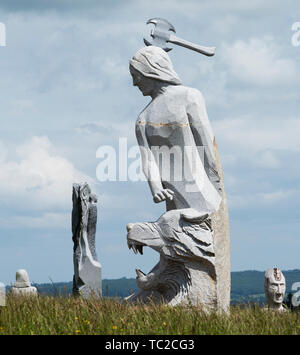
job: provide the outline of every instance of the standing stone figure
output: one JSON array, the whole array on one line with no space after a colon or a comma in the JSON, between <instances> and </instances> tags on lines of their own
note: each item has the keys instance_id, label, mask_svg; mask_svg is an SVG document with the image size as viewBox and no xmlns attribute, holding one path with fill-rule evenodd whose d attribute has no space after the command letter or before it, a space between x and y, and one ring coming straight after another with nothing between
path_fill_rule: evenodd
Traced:
<instances>
[{"instance_id":1,"label":"standing stone figure","mask_svg":"<svg viewBox=\"0 0 300 355\"><path fill-rule=\"evenodd\" d=\"M91 190L88 184L84 183L85 184L73 184L73 194L72 198L73 202L72 219L72 230L74 246L73 251L74 270L73 285L73 295L81 295L84 297L88 297L93 294L95 296L102 296L101 265L97 259L95 244L97 216L97 197Z\"/></svg>"},{"instance_id":2,"label":"standing stone figure","mask_svg":"<svg viewBox=\"0 0 300 355\"><path fill-rule=\"evenodd\" d=\"M267 270L265 274L265 279L264 284L267 309L271 310L280 311L287 311L282 305L286 289L286 283L285 278L281 271L277 268L273 268Z\"/></svg>"},{"instance_id":3,"label":"standing stone figure","mask_svg":"<svg viewBox=\"0 0 300 355\"><path fill-rule=\"evenodd\" d=\"M21 269L16 272L16 280L15 284L11 288L11 293L15 295L16 295L37 296L38 294L36 287L31 286L31 285L27 271L23 269Z\"/></svg>"},{"instance_id":4,"label":"standing stone figure","mask_svg":"<svg viewBox=\"0 0 300 355\"><path fill-rule=\"evenodd\" d=\"M149 46L139 50L130 61L130 70L133 80L133 85L138 87L144 96L151 96L151 101L140 114L136 122L136 134L141 153L143 171L146 176L155 203L166 202L166 212L157 222L129 224L127 238L129 247L139 252L142 246L149 246L160 253L160 261L147 275L137 269L137 283L142 290L129 298L145 300L152 295L156 300L160 296L171 305L190 302L194 304L214 309L228 311L230 302L230 258L228 213L221 166L215 138L207 114L203 95L196 89L184 86L174 70L169 56L161 47Z\"/></svg>"}]
</instances>

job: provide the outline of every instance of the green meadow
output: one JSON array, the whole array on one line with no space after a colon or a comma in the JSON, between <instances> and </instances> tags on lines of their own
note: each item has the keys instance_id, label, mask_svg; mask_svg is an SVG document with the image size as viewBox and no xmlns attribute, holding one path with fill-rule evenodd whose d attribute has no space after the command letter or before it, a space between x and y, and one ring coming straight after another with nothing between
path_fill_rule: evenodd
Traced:
<instances>
[{"instance_id":1,"label":"green meadow","mask_svg":"<svg viewBox=\"0 0 300 355\"><path fill-rule=\"evenodd\" d=\"M163 305L134 305L109 298L84 300L80 298L57 296L40 296L36 298L24 297L18 297L8 294L5 307L0 307L0 335L81 335L85 334L136 335L165 335L226 334L230 335L239 334L271 334L300 335L300 311L281 313L277 313L270 311L266 311L255 305L231 306L230 315L213 313L207 314L196 307L190 306L183 306L171 307Z\"/></svg>"}]
</instances>

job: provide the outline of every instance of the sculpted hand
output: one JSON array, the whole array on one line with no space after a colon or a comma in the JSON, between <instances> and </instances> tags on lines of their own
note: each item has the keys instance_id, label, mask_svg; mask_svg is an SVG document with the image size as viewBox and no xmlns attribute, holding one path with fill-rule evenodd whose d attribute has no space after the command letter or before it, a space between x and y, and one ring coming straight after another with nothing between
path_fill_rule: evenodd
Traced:
<instances>
[{"instance_id":1,"label":"sculpted hand","mask_svg":"<svg viewBox=\"0 0 300 355\"><path fill-rule=\"evenodd\" d=\"M172 200L173 200L174 192L172 190L168 189L163 189L154 195L153 199L155 203L158 203L163 201L167 199Z\"/></svg>"}]
</instances>

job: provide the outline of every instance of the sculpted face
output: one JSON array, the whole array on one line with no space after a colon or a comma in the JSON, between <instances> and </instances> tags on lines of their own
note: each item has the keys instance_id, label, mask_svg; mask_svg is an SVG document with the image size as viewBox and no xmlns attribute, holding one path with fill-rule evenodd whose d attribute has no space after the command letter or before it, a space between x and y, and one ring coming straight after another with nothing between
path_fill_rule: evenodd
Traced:
<instances>
[{"instance_id":1,"label":"sculpted face","mask_svg":"<svg viewBox=\"0 0 300 355\"><path fill-rule=\"evenodd\" d=\"M141 74L131 66L130 67L130 71L133 81L133 86L137 86L144 96L152 96L154 92L155 88L155 84L154 79L151 79L146 77Z\"/></svg>"},{"instance_id":2,"label":"sculpted face","mask_svg":"<svg viewBox=\"0 0 300 355\"><path fill-rule=\"evenodd\" d=\"M286 285L284 276L283 275L279 269L274 268L268 275L266 279L266 285L265 289L267 298L270 304L282 304L284 297L286 289Z\"/></svg>"},{"instance_id":3,"label":"sculpted face","mask_svg":"<svg viewBox=\"0 0 300 355\"><path fill-rule=\"evenodd\" d=\"M282 303L283 301L284 296L285 292L285 283L281 281L271 280L269 280L269 284L268 291L270 299L271 301L275 303Z\"/></svg>"}]
</instances>

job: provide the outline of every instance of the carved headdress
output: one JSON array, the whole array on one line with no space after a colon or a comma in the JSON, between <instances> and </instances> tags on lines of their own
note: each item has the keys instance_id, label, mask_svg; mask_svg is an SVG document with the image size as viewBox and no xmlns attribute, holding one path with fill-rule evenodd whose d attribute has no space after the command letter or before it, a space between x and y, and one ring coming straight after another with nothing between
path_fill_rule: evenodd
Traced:
<instances>
[{"instance_id":1,"label":"carved headdress","mask_svg":"<svg viewBox=\"0 0 300 355\"><path fill-rule=\"evenodd\" d=\"M149 47L144 47L137 52L130 61L130 65L141 74L146 77L155 79L175 85L179 85L182 83L176 72L174 71L172 63L168 55L162 48L154 46L147 46Z\"/></svg>"},{"instance_id":2,"label":"carved headdress","mask_svg":"<svg viewBox=\"0 0 300 355\"><path fill-rule=\"evenodd\" d=\"M269 281L273 279L276 281L281 281L281 280L285 281L284 275L282 273L280 269L276 268L271 268L273 269L268 269L265 274L265 283L264 285L266 289L268 286Z\"/></svg>"}]
</instances>

